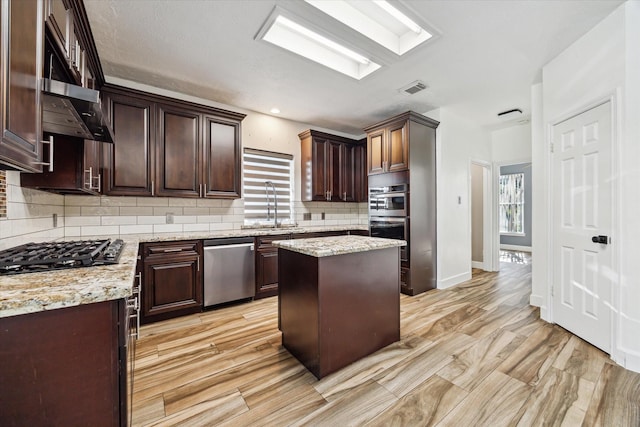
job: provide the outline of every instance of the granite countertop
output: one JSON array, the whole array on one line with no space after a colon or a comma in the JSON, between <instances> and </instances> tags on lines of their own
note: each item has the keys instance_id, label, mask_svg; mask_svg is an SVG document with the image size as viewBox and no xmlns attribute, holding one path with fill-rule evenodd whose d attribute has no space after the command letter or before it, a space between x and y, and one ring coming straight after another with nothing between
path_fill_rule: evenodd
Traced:
<instances>
[{"instance_id":1,"label":"granite countertop","mask_svg":"<svg viewBox=\"0 0 640 427\"><path fill-rule=\"evenodd\" d=\"M125 241L125 247L118 264L103 266L67 269L49 272L0 276L0 318L36 312L124 298L132 294L139 242L153 242L235 237L246 237L351 230L368 230L367 225L344 225L342 226L295 227L269 228L265 227L236 230L223 230L215 232L181 233L167 233L148 235L133 235L119 236ZM70 237L63 240L87 240L94 236ZM102 239L109 236L95 236ZM353 238L358 236L343 236Z\"/></svg>"},{"instance_id":2,"label":"granite countertop","mask_svg":"<svg viewBox=\"0 0 640 427\"><path fill-rule=\"evenodd\" d=\"M353 235L341 236L288 240L274 241L272 244L277 247L316 257L321 257L338 255L361 252L395 247L406 246L407 242L403 240L388 239Z\"/></svg>"},{"instance_id":3,"label":"granite countertop","mask_svg":"<svg viewBox=\"0 0 640 427\"><path fill-rule=\"evenodd\" d=\"M252 237L276 235L291 234L299 234L319 232L340 231L368 231L368 225L341 225L339 226L317 226L313 227L285 226L277 228L269 227L246 228L235 230L227 230L185 233L138 234L134 236L144 243L149 242L188 240L207 239L237 237Z\"/></svg>"},{"instance_id":4,"label":"granite countertop","mask_svg":"<svg viewBox=\"0 0 640 427\"><path fill-rule=\"evenodd\" d=\"M139 243L138 239L124 237L125 246L118 264L92 267L67 269L40 273L30 273L4 276L0 276L0 317L6 317L92 303L119 299L127 297L132 294Z\"/></svg>"}]
</instances>

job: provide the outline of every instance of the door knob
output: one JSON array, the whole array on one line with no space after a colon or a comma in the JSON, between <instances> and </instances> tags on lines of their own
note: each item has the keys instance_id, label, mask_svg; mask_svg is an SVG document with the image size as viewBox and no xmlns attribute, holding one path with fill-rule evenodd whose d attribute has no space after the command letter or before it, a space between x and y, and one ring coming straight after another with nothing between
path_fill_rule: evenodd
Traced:
<instances>
[{"instance_id":1,"label":"door knob","mask_svg":"<svg viewBox=\"0 0 640 427\"><path fill-rule=\"evenodd\" d=\"M593 236L592 238L592 242L595 243L604 244L608 244L608 236L604 235L600 235L598 236Z\"/></svg>"}]
</instances>

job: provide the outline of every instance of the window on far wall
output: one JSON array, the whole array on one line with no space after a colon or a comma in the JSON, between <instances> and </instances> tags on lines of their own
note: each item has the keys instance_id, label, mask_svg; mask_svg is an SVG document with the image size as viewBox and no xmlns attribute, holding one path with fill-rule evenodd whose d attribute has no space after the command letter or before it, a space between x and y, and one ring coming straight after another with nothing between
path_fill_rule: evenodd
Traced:
<instances>
[{"instance_id":1,"label":"window on far wall","mask_svg":"<svg viewBox=\"0 0 640 427\"><path fill-rule=\"evenodd\" d=\"M293 159L292 155L245 148L243 158L244 216L245 224L265 223L269 212L269 222L274 221L274 200L271 186L264 185L268 181L273 182L277 193L278 209L278 222L284 222L291 221L293 216L292 202L293 198Z\"/></svg>"},{"instance_id":2,"label":"window on far wall","mask_svg":"<svg viewBox=\"0 0 640 427\"><path fill-rule=\"evenodd\" d=\"M499 182L499 207L500 229L500 234L524 234L524 173L511 174L500 175Z\"/></svg>"}]
</instances>

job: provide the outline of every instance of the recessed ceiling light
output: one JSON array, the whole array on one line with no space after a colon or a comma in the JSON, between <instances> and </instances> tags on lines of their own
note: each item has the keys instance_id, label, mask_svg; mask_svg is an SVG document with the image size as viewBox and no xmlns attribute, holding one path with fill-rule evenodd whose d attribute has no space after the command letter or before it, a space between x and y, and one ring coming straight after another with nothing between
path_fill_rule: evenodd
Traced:
<instances>
[{"instance_id":1,"label":"recessed ceiling light","mask_svg":"<svg viewBox=\"0 0 640 427\"><path fill-rule=\"evenodd\" d=\"M279 108L273 107L275 108L271 108L270 112L274 114L279 114L281 112Z\"/></svg>"},{"instance_id":2,"label":"recessed ceiling light","mask_svg":"<svg viewBox=\"0 0 640 427\"><path fill-rule=\"evenodd\" d=\"M417 46L431 38L432 34L416 22L387 1L382 0L364 1L342 0L304 0L309 4L315 7L370 39L397 54L402 55Z\"/></svg>"},{"instance_id":3,"label":"recessed ceiling light","mask_svg":"<svg viewBox=\"0 0 640 427\"><path fill-rule=\"evenodd\" d=\"M327 37L288 17L283 16L278 8L276 8L256 37L278 46L359 80L381 67L379 64Z\"/></svg>"}]
</instances>

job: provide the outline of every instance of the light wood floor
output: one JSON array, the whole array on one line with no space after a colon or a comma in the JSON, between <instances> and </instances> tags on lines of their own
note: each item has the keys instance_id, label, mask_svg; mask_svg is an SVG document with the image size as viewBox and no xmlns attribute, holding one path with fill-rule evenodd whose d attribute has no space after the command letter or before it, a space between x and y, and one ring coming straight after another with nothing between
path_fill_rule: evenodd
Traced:
<instances>
[{"instance_id":1,"label":"light wood floor","mask_svg":"<svg viewBox=\"0 0 640 427\"><path fill-rule=\"evenodd\" d=\"M531 264L503 263L501 273L474 271L473 280L447 290L435 290L419 296L401 298L401 341L318 381L281 346L281 337L277 327L277 298L271 298L146 326L137 345L134 387L133 425L276 426L303 425L322 426L517 426L640 426L640 376L613 364L607 355L559 327L540 321L538 309L529 306Z\"/></svg>"}]
</instances>

